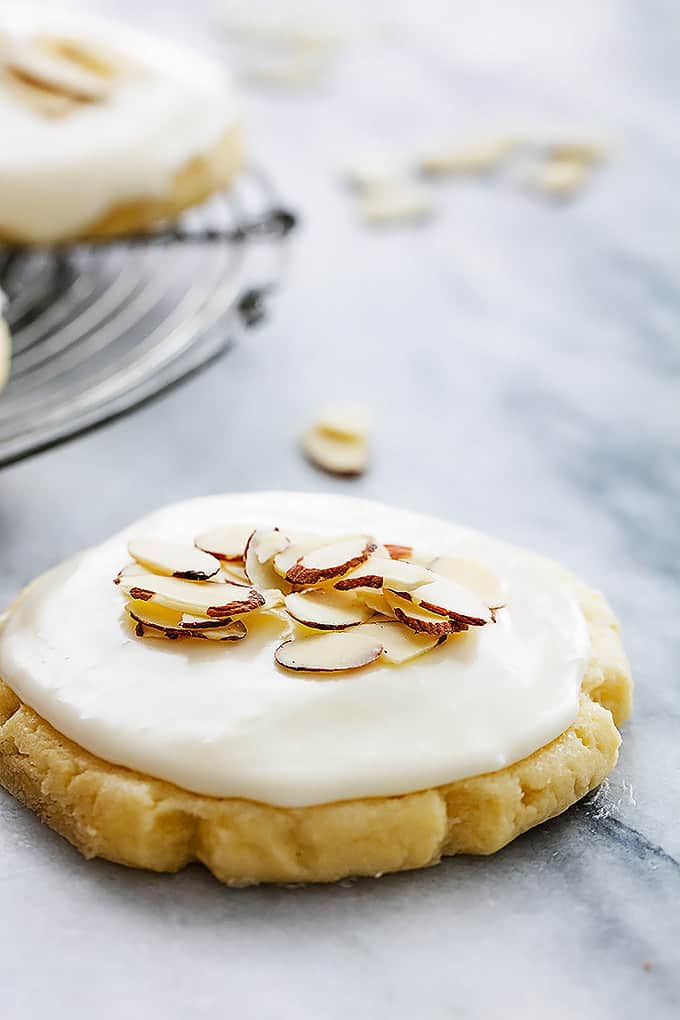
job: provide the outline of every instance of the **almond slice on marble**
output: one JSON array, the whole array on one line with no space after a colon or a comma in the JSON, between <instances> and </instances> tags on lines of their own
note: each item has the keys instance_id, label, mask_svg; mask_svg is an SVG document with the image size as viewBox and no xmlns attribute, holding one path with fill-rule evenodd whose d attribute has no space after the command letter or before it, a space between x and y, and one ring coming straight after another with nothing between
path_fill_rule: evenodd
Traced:
<instances>
[{"instance_id":1,"label":"almond slice on marble","mask_svg":"<svg viewBox=\"0 0 680 1020\"><path fill-rule=\"evenodd\" d=\"M120 587L131 599L147 602L153 602L171 609L197 616L217 617L222 618L245 614L261 607L265 602L264 598L256 589L229 583L197 582L152 574L144 574L121 578Z\"/></svg>"},{"instance_id":2,"label":"almond slice on marble","mask_svg":"<svg viewBox=\"0 0 680 1020\"><path fill-rule=\"evenodd\" d=\"M376 186L364 191L359 197L359 208L361 216L367 223L378 224L408 221L414 222L428 220L435 210L432 201L426 191L408 181L400 182L395 181L382 186Z\"/></svg>"},{"instance_id":3,"label":"almond slice on marble","mask_svg":"<svg viewBox=\"0 0 680 1020\"><path fill-rule=\"evenodd\" d=\"M274 569L273 562L274 557L285 550L290 544L290 540L277 529L264 528L253 531L246 544L244 569L249 582L259 589L272 589L281 584L280 579Z\"/></svg>"},{"instance_id":4,"label":"almond slice on marble","mask_svg":"<svg viewBox=\"0 0 680 1020\"><path fill-rule=\"evenodd\" d=\"M504 603L502 587L500 580L492 571L477 562L464 557L450 556L441 556L434 559L430 564L430 568L433 573L452 580L473 592L493 611L502 607Z\"/></svg>"},{"instance_id":5,"label":"almond slice on marble","mask_svg":"<svg viewBox=\"0 0 680 1020\"><path fill-rule=\"evenodd\" d=\"M425 173L431 175L466 174L472 175L489 173L494 170L511 155L516 151L521 143L517 137L501 137L496 139L456 145L445 145L433 150L421 157L420 168Z\"/></svg>"},{"instance_id":6,"label":"almond slice on marble","mask_svg":"<svg viewBox=\"0 0 680 1020\"><path fill-rule=\"evenodd\" d=\"M384 651L383 656L386 661L396 665L409 661L429 651L446 639L446 635L440 636L417 633L406 627L396 620L372 621L360 626L359 631L364 634L370 634L383 644Z\"/></svg>"},{"instance_id":7,"label":"almond slice on marble","mask_svg":"<svg viewBox=\"0 0 680 1020\"><path fill-rule=\"evenodd\" d=\"M446 617L458 624L469 626L481 626L494 621L491 609L469 589L447 578L441 578L417 588L409 593L410 598L414 604L427 611L436 615Z\"/></svg>"},{"instance_id":8,"label":"almond slice on marble","mask_svg":"<svg viewBox=\"0 0 680 1020\"><path fill-rule=\"evenodd\" d=\"M205 581L219 573L220 563L216 558L190 545L139 537L128 542L128 552L137 563L158 574L195 581Z\"/></svg>"},{"instance_id":9,"label":"almond slice on marble","mask_svg":"<svg viewBox=\"0 0 680 1020\"><path fill-rule=\"evenodd\" d=\"M332 474L347 476L354 476L364 472L368 464L369 453L367 441L362 438L347 438L334 435L314 426L302 435L301 444L303 453L314 465Z\"/></svg>"},{"instance_id":10,"label":"almond slice on marble","mask_svg":"<svg viewBox=\"0 0 680 1020\"><path fill-rule=\"evenodd\" d=\"M315 585L344 575L367 560L371 553L375 551L376 545L368 536L360 535L328 544L303 555L286 573L286 580L295 585Z\"/></svg>"},{"instance_id":11,"label":"almond slice on marble","mask_svg":"<svg viewBox=\"0 0 680 1020\"><path fill-rule=\"evenodd\" d=\"M285 596L285 606L290 616L298 622L312 629L333 631L346 629L364 623L371 616L371 610L349 596L340 594L328 589L295 592Z\"/></svg>"},{"instance_id":12,"label":"almond slice on marble","mask_svg":"<svg viewBox=\"0 0 680 1020\"><path fill-rule=\"evenodd\" d=\"M528 183L535 190L541 191L547 196L557 199L567 199L572 197L585 186L591 170L589 165L580 161L569 159L550 159L537 169L533 177Z\"/></svg>"},{"instance_id":13,"label":"almond slice on marble","mask_svg":"<svg viewBox=\"0 0 680 1020\"><path fill-rule=\"evenodd\" d=\"M385 587L395 590L404 590L409 591L419 586L433 581L436 577L426 568L409 562L379 557L374 554L363 564L349 572L346 576L335 582L334 587L340 591L345 591L363 587L379 589Z\"/></svg>"},{"instance_id":14,"label":"almond slice on marble","mask_svg":"<svg viewBox=\"0 0 680 1020\"><path fill-rule=\"evenodd\" d=\"M294 671L326 673L332 673L358 669L368 665L380 657L383 650L383 645L374 634L361 634L358 628L340 632L317 635L307 638L289 640L282 643L275 651L275 660L283 668Z\"/></svg>"},{"instance_id":15,"label":"almond slice on marble","mask_svg":"<svg viewBox=\"0 0 680 1020\"><path fill-rule=\"evenodd\" d=\"M322 408L316 418L316 428L326 434L342 439L366 440L369 430L369 422L368 415L365 409L359 405L345 404L329 404Z\"/></svg>"},{"instance_id":16,"label":"almond slice on marble","mask_svg":"<svg viewBox=\"0 0 680 1020\"><path fill-rule=\"evenodd\" d=\"M194 544L197 548L213 556L221 561L243 561L245 557L245 550L248 540L254 529L252 524L236 523L215 528L204 531L195 537Z\"/></svg>"},{"instance_id":17,"label":"almond slice on marble","mask_svg":"<svg viewBox=\"0 0 680 1020\"><path fill-rule=\"evenodd\" d=\"M428 611L410 601L407 592L403 595L385 590L384 596L395 618L413 631L439 638L451 634L460 629L466 629L461 625L459 626L448 618L444 618Z\"/></svg>"}]
</instances>

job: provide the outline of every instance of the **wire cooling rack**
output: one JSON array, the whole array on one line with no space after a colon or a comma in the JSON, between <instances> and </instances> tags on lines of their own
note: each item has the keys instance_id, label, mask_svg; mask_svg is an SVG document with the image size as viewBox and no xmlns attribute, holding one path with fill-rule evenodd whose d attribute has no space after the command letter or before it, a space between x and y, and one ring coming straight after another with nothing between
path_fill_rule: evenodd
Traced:
<instances>
[{"instance_id":1,"label":"wire cooling rack","mask_svg":"<svg viewBox=\"0 0 680 1020\"><path fill-rule=\"evenodd\" d=\"M13 339L12 370L7 388L0 396L0 465L8 463L122 413L174 383L229 347L242 327L254 325L263 315L267 298L281 277L287 246L284 242L296 219L280 205L264 173L250 169L226 192L185 215L178 227L124 241L85 243L46 249L0 248L0 286L10 298L6 313Z\"/></svg>"}]
</instances>

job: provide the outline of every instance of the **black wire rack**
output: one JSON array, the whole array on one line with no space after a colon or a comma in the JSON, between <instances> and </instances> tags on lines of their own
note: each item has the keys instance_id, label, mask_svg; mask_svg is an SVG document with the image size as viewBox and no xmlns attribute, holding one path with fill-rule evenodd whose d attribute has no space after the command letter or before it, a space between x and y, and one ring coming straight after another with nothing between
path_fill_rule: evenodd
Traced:
<instances>
[{"instance_id":1,"label":"black wire rack","mask_svg":"<svg viewBox=\"0 0 680 1020\"><path fill-rule=\"evenodd\" d=\"M186 214L178 227L121 241L82 243L44 248L0 248L0 286L9 298L6 314L14 346L9 384L0 396L0 465L10 463L133 408L228 349L243 327L255 325L263 316L271 292L279 283L285 264L288 237L296 218L282 207L265 173L251 168L228 190Z\"/></svg>"}]
</instances>

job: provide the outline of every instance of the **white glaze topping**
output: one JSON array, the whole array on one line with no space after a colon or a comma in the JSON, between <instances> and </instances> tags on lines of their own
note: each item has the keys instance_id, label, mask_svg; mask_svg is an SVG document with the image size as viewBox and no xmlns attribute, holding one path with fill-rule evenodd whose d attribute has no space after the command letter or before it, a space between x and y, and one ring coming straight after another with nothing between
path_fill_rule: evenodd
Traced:
<instances>
[{"instance_id":1,"label":"white glaze topping","mask_svg":"<svg viewBox=\"0 0 680 1020\"><path fill-rule=\"evenodd\" d=\"M103 758L177 783L188 790L211 795L238 796L280 805L301 806L357 797L405 793L500 768L529 754L561 733L576 717L580 684L590 650L586 623L566 576L534 555L450 523L379 504L323 494L253 493L202 498L167 507L38 579L17 602L0 634L0 674L23 700L67 736ZM282 636L276 621L228 647L202 647L209 642L168 642L135 639L123 623L121 596L111 580L127 558L126 545L132 535L151 535L172 541L190 541L197 532L240 520L327 535L354 532L371 532L383 541L410 544L429 553L469 556L501 577L506 608L498 612L498 622L459 636L432 652L402 666L373 665L338 678L319 680L284 672L275 666L272 653Z\"/></svg>"},{"instance_id":2,"label":"white glaze topping","mask_svg":"<svg viewBox=\"0 0 680 1020\"><path fill-rule=\"evenodd\" d=\"M205 56L156 37L80 11L62 11L15 3L0 7L0 123L3 127L0 148L0 229L25 238L47 242L77 233L119 203L165 193L174 174L193 157L207 153L237 119L231 81L225 69ZM75 40L113 66L115 74L105 85L107 94L99 101L78 103L64 115L47 116L22 98L6 71L15 54L23 52L33 62L36 55L31 49L37 37ZM71 76L79 69L66 62L64 72ZM52 59L45 66L51 73L58 65Z\"/></svg>"}]
</instances>

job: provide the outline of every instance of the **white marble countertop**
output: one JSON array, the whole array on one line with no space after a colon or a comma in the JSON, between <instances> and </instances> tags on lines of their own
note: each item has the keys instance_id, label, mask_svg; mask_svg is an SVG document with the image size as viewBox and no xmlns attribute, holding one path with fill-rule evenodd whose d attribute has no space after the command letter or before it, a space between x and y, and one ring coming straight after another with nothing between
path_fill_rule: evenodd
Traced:
<instances>
[{"instance_id":1,"label":"white marble countertop","mask_svg":"<svg viewBox=\"0 0 680 1020\"><path fill-rule=\"evenodd\" d=\"M0 471L0 602L5 603L38 572L163 502L219 490L275 487L348 491L452 517L562 559L606 592L620 615L637 682L635 714L625 731L620 763L607 784L579 805L488 859L453 859L430 871L318 888L228 891L195 866L176 876L156 876L87 861L10 798L0 793L0 1013L11 1020L37 1017L159 1018L210 1017L393 1020L533 1016L564 1018L676 1017L680 1008L680 765L678 672L680 447L677 240L680 235L677 35L680 15L671 0L649 7L625 1L421 3L355 5L350 40L316 89L292 91L248 88L245 99L252 151L303 217L290 275L268 321L219 362L141 410L73 441ZM507 127L540 138L591 136L611 143L612 156L579 200L558 208L505 183L473 182L432 186L439 212L429 225L368 231L357 222L352 198L337 179L342 163L377 138L408 155L434 136L484 135ZM323 398L332 393L371 403L376 427L374 464L366 477L351 483L320 476L296 452L295 437Z\"/></svg>"}]
</instances>

